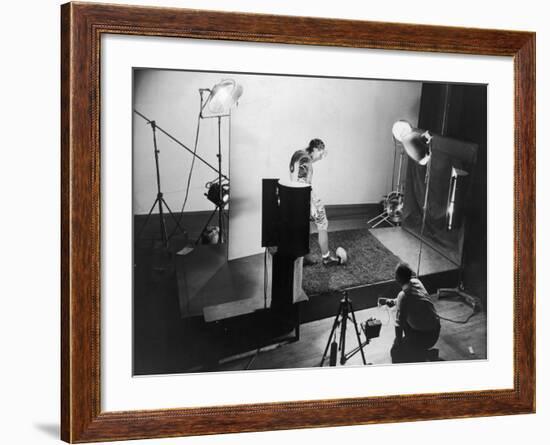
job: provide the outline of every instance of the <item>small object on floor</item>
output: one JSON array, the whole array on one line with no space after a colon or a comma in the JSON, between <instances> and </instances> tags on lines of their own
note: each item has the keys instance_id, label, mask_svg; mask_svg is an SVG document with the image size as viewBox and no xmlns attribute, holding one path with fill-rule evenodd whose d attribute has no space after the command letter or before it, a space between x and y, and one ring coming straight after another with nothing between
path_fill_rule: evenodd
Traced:
<instances>
[{"instance_id":1,"label":"small object on floor","mask_svg":"<svg viewBox=\"0 0 550 445\"><path fill-rule=\"evenodd\" d=\"M342 265L346 264L348 260L348 256L346 251L344 248L340 247L339 246L336 250L336 255Z\"/></svg>"},{"instance_id":2,"label":"small object on floor","mask_svg":"<svg viewBox=\"0 0 550 445\"><path fill-rule=\"evenodd\" d=\"M200 239L201 239L202 244L218 244L220 235L220 230L218 226L207 226L206 228L201 235Z\"/></svg>"},{"instance_id":3,"label":"small object on floor","mask_svg":"<svg viewBox=\"0 0 550 445\"><path fill-rule=\"evenodd\" d=\"M186 255L193 251L194 249L194 248L190 246L186 246L176 253L178 255Z\"/></svg>"},{"instance_id":4,"label":"small object on floor","mask_svg":"<svg viewBox=\"0 0 550 445\"><path fill-rule=\"evenodd\" d=\"M373 317L371 317L360 325L362 329L368 342L372 339L379 338L382 325L381 321Z\"/></svg>"}]
</instances>

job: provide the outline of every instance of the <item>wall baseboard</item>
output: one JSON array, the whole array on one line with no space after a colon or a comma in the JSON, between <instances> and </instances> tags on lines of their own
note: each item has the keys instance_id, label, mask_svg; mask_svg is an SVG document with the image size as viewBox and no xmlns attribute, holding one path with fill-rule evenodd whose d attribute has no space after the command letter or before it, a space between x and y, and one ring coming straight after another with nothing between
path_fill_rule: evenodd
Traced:
<instances>
[{"instance_id":1,"label":"wall baseboard","mask_svg":"<svg viewBox=\"0 0 550 445\"><path fill-rule=\"evenodd\" d=\"M364 203L362 204L331 205L326 205L325 207L328 219L342 219L358 217L363 218L370 215L375 215L381 211L380 203Z\"/></svg>"},{"instance_id":2,"label":"wall baseboard","mask_svg":"<svg viewBox=\"0 0 550 445\"><path fill-rule=\"evenodd\" d=\"M334 218L337 219L342 218L363 217L367 215L375 214L381 210L380 203L364 203L360 204L328 205L325 206L328 219ZM201 220L211 215L211 209L206 211L196 211L184 212L183 218L197 219ZM134 214L135 223L138 227L140 223L144 223L147 214ZM158 219L158 213L153 213L150 218L155 221ZM180 217L181 212L173 212L177 219Z\"/></svg>"}]
</instances>

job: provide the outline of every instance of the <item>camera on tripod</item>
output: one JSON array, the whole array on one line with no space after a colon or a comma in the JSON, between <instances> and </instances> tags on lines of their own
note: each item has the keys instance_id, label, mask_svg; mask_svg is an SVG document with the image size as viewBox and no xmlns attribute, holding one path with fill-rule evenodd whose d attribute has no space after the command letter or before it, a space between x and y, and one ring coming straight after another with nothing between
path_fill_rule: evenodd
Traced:
<instances>
[{"instance_id":1,"label":"camera on tripod","mask_svg":"<svg viewBox=\"0 0 550 445\"><path fill-rule=\"evenodd\" d=\"M343 365L353 356L360 351L363 364L367 365L363 347L371 342L369 340L379 337L382 325L381 321L373 317L370 318L360 325L365 335L366 339L362 342L358 323L356 319L351 300L348 295L347 291L342 292L343 297L340 301L340 306L335 318L320 364L321 368L329 355L329 366L336 366L338 353L340 353L340 364ZM356 335L358 346L351 351L346 353L346 333L348 320L351 321L353 327ZM336 331L339 327L340 334L338 340Z\"/></svg>"}]
</instances>

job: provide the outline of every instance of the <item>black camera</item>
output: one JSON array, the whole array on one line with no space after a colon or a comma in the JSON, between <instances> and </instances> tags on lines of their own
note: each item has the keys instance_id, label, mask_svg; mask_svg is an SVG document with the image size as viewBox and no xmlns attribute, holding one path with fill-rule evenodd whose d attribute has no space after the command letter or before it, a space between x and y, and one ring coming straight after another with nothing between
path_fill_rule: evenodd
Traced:
<instances>
[{"instance_id":1,"label":"black camera","mask_svg":"<svg viewBox=\"0 0 550 445\"><path fill-rule=\"evenodd\" d=\"M361 326L368 342L371 339L379 337L381 329L382 324L380 320L371 317L363 323L362 322Z\"/></svg>"},{"instance_id":2,"label":"black camera","mask_svg":"<svg viewBox=\"0 0 550 445\"><path fill-rule=\"evenodd\" d=\"M386 306L391 307L392 307L396 304L394 299L388 298L384 298L380 297L382 298L378 298L378 306L388 305Z\"/></svg>"}]
</instances>

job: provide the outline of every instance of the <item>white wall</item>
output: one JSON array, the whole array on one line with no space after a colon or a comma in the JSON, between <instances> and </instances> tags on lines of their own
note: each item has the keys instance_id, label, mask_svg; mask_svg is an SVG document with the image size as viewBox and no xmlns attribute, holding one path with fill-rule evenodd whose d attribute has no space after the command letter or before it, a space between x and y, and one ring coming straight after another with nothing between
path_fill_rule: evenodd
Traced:
<instances>
[{"instance_id":1,"label":"white wall","mask_svg":"<svg viewBox=\"0 0 550 445\"><path fill-rule=\"evenodd\" d=\"M268 177L288 177L288 164L293 151L306 147L310 139L317 137L324 141L328 150L328 158L315 164L313 185L325 204L356 204L376 202L390 189L393 158L392 123L399 119L406 119L416 125L420 100L421 82L352 79L311 78L288 76L217 74L161 70L140 70L135 72L135 108L163 127L191 148L194 142L199 104L198 87L209 87L224 78L233 78L244 87L244 93L232 116L230 150L228 146L228 120L224 119L222 130L223 172L230 170L231 191L230 212L230 259L261 252L261 179ZM146 213L153 202L156 190L151 130L140 117L134 116L134 213ZM167 201L174 211L182 205L191 156L160 133L157 144L161 152L162 181ZM203 196L204 184L215 176L210 168L196 161L186 211L206 210L213 207ZM217 120L201 121L198 153L212 164L217 165Z\"/></svg>"},{"instance_id":2,"label":"white wall","mask_svg":"<svg viewBox=\"0 0 550 445\"><path fill-rule=\"evenodd\" d=\"M0 293L3 297L2 318L0 325L3 359L0 372L2 393L2 442L12 444L58 444L59 406L59 65L59 0L30 0L25 2L7 2L3 9L5 19L1 30L3 66L11 68L0 70L2 93L0 117L4 129L2 143L4 157L0 179L0 191L3 207ZM537 394L537 415L532 415L315 429L139 441L132 443L151 445L175 444L226 445L314 443L319 444L348 443L431 445L459 445L492 442L501 445L513 445L527 441L534 445L547 443L550 414L549 382L550 358L546 346L550 340L550 326L545 319L550 310L545 273L549 266L550 234L543 224L550 219L550 210L547 204L550 179L544 168L550 161L550 133L543 131L550 118L550 84L544 81L550 74L550 33L546 3L535 0L524 0L519 9L516 1L499 1L497 15L494 2L463 0L458 7L446 8L437 0L419 0L413 4L404 0L365 3L353 0L327 1L263 0L116 0L120 3L134 3L259 12L463 26L537 30L537 87L538 147L538 228L538 268L537 335L539 344Z\"/></svg>"},{"instance_id":3,"label":"white wall","mask_svg":"<svg viewBox=\"0 0 550 445\"><path fill-rule=\"evenodd\" d=\"M329 156L314 165L313 186L325 204L356 204L376 202L391 188L391 172L393 160L393 145L390 127L396 119L405 118L416 124L418 116L421 82L401 82L284 77L271 77L267 78L247 76L241 80L245 90L240 106L233 114L233 140L230 159L231 195L229 253L230 259L261 252L261 180L266 177L287 178L289 161L294 151L305 147L312 138L321 138L325 143Z\"/></svg>"}]
</instances>

